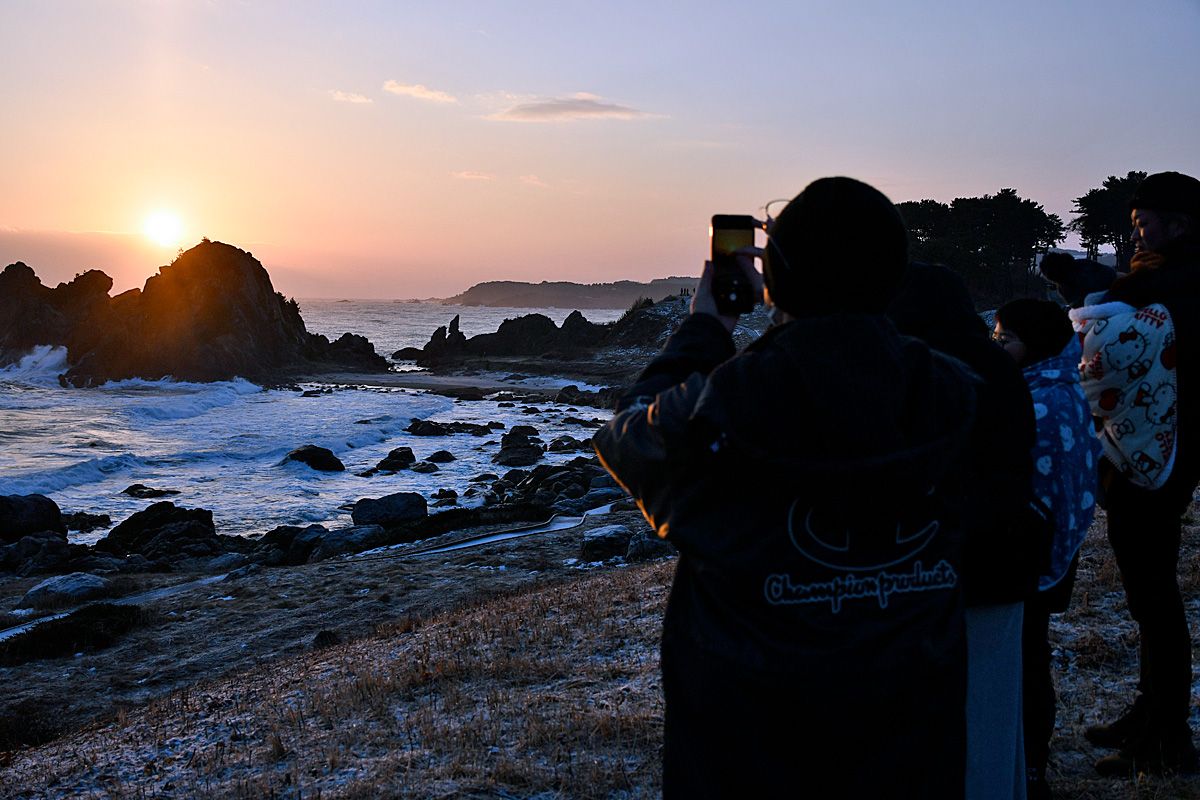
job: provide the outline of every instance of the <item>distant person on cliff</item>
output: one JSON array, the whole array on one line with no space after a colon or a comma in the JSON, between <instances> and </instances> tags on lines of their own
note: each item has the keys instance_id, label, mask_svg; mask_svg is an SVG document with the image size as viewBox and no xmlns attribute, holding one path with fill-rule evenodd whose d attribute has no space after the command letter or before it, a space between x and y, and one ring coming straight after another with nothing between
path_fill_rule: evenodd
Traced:
<instances>
[{"instance_id":1,"label":"distant person on cliff","mask_svg":"<svg viewBox=\"0 0 1200 800\"><path fill-rule=\"evenodd\" d=\"M636 497L652 527L681 551L664 623L662 661L665 702L664 796L668 798L821 797L958 798L963 797L964 651L958 529L936 488L952 465L973 424L973 384L961 366L914 339L901 338L883 313L907 269L907 233L891 201L870 186L845 177L816 180L786 206L771 229L763 259L767 295L779 323L739 355L730 336L738 317L719 315L711 293L712 265L706 264L687 318L621 403L613 420L595 436L597 452L613 476Z\"/></svg>"},{"instance_id":2,"label":"distant person on cliff","mask_svg":"<svg viewBox=\"0 0 1200 800\"><path fill-rule=\"evenodd\" d=\"M1046 774L1056 715L1056 705L1048 631L1050 614L1067 611L1075 578L1079 551L1094 516L1096 476L1100 447L1093 433L1090 410L1080 383L1078 367L1082 353L1066 312L1056 302L1020 298L1006 304L996 311L993 338L1019 365L1032 395L1037 423L1033 479L1034 495L1052 512L1054 535L1048 567L1039 577L1038 592L1025 603L1022 641L1024 737L1028 800L1048 800L1052 796Z\"/></svg>"},{"instance_id":3,"label":"distant person on cliff","mask_svg":"<svg viewBox=\"0 0 1200 800\"><path fill-rule=\"evenodd\" d=\"M1035 421L1030 392L1015 363L990 338L988 328L976 312L963 280L945 267L915 262L909 266L907 278L887 312L901 333L917 337L936 350L960 360L978 376L976 417L963 458L942 486L961 514L964 545L962 576L966 609L967 663L966 795L969 800L1022 800L1026 792L1021 693L1021 638L1024 601L1034 594L1043 562L1049 557L1050 537L1048 518L1034 512L1032 484Z\"/></svg>"},{"instance_id":4,"label":"distant person on cliff","mask_svg":"<svg viewBox=\"0 0 1200 800\"><path fill-rule=\"evenodd\" d=\"M1182 515L1189 509L1200 474L1200 181L1174 171L1147 176L1131 199L1132 240L1135 246L1130 273L1117 279L1100 302L1070 312L1076 329L1084 335L1081 378L1094 415L1100 420L1104 454L1099 475L1107 513L1108 535L1122 578L1131 615L1138 624L1141 640L1139 694L1129 708L1113 722L1088 728L1085 735L1094 745L1118 749L1095 764L1103 775L1129 775L1135 772L1196 771L1197 755L1188 721L1191 708L1191 638L1177 577Z\"/></svg>"}]
</instances>

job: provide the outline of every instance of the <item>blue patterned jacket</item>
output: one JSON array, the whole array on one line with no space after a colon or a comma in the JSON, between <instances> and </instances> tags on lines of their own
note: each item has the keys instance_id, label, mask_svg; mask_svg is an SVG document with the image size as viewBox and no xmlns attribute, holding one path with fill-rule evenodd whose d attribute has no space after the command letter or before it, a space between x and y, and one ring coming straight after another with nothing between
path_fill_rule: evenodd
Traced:
<instances>
[{"instance_id":1,"label":"blue patterned jacket","mask_svg":"<svg viewBox=\"0 0 1200 800\"><path fill-rule=\"evenodd\" d=\"M1026 367L1023 372L1033 398L1037 429L1037 439L1033 453L1035 467L1033 477L1035 495L1052 510L1055 524L1050 571L1039 579L1039 589L1045 591L1063 579L1093 520L1097 485L1097 463L1101 447L1092 431L1091 412L1080 383L1078 367L1082 354L1078 340L1074 337L1061 354Z\"/></svg>"}]
</instances>

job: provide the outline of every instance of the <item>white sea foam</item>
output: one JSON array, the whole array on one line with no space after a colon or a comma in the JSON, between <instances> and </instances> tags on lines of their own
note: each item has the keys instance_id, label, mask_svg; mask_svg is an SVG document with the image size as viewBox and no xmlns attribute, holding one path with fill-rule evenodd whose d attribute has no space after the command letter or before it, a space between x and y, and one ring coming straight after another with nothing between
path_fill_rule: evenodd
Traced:
<instances>
[{"instance_id":1,"label":"white sea foam","mask_svg":"<svg viewBox=\"0 0 1200 800\"><path fill-rule=\"evenodd\" d=\"M123 495L122 490L135 482L180 492L168 499L183 507L212 509L220 533L257 534L281 524L342 524L350 520L342 506L361 498L412 490L427 495L442 487L456 488L462 496L474 474L505 471L492 463L503 429L492 436L418 437L404 431L413 418L536 425L545 441L565 433L584 439L593 431L562 422L568 412L540 404L545 412L533 415L492 401L457 403L445 397L404 390L357 387L308 396L293 390L267 390L241 379L206 384L170 381L123 380L88 389L61 389L56 378L67 366L65 349L38 347L19 363L0 371L0 494L47 494L66 512L106 513L117 523L152 502ZM404 471L365 479L356 474L375 466L392 448L410 446L419 460L442 448L458 457L430 475ZM328 447L345 463L346 472L322 473L293 462L280 464L287 451L306 444ZM446 322L458 309L435 307L427 312ZM87 543L106 535L104 529L86 535L72 534L72 541ZM577 454L547 454L547 463L561 463ZM349 328L376 341L382 330ZM478 502L478 498L461 498L464 505ZM340 305L350 319L351 305ZM429 336L422 322L420 337Z\"/></svg>"},{"instance_id":2,"label":"white sea foam","mask_svg":"<svg viewBox=\"0 0 1200 800\"><path fill-rule=\"evenodd\" d=\"M48 387L57 387L59 375L68 369L68 353L66 348L47 345L38 345L30 353L23 357L16 363L0 369L0 384L5 383L20 385Z\"/></svg>"}]
</instances>

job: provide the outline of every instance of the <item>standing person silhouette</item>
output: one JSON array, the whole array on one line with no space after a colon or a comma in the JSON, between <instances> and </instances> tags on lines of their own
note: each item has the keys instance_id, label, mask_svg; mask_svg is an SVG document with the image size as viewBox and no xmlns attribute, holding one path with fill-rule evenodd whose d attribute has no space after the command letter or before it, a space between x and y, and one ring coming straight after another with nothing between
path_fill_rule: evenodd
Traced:
<instances>
[{"instance_id":1,"label":"standing person silhouette","mask_svg":"<svg viewBox=\"0 0 1200 800\"><path fill-rule=\"evenodd\" d=\"M664 793L665 798L808 797L962 798L963 794L964 647L957 522L936 489L957 458L973 422L974 384L961 365L898 333L883 314L907 267L907 230L891 202L876 189L847 177L816 180L786 206L771 230L763 258L767 295L780 322L740 354L730 334L738 318L719 314L711 293L712 265L706 265L688 316L594 439L603 464L636 499L653 528L681 551L662 631L662 667L665 704Z\"/></svg>"},{"instance_id":2,"label":"standing person silhouette","mask_svg":"<svg viewBox=\"0 0 1200 800\"><path fill-rule=\"evenodd\" d=\"M1132 240L1136 248L1129 274L1118 278L1102 297L1089 296L1090 304L1070 312L1077 330L1084 334L1083 387L1102 426L1101 439L1105 452L1099 473L1107 512L1108 537L1116 557L1131 615L1138 624L1141 644L1138 696L1114 722L1090 727L1084 736L1095 745L1118 750L1095 763L1102 775L1127 775L1137 772L1194 772L1199 764L1188 721L1191 705L1191 638L1177 577L1182 515L1189 509L1200 474L1200 180L1174 171L1147 176L1131 199Z\"/></svg>"}]
</instances>

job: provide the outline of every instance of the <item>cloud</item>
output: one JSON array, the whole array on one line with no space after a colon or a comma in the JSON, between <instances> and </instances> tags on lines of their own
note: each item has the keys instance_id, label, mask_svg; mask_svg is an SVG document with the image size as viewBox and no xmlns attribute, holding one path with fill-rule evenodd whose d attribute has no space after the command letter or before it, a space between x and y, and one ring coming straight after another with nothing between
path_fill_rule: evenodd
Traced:
<instances>
[{"instance_id":1,"label":"cloud","mask_svg":"<svg viewBox=\"0 0 1200 800\"><path fill-rule=\"evenodd\" d=\"M600 97L587 93L578 93L567 97L541 99L520 103L487 117L494 120L530 122L550 122L573 121L588 119L608 119L629 120L653 117L657 115L613 103L603 101Z\"/></svg>"},{"instance_id":2,"label":"cloud","mask_svg":"<svg viewBox=\"0 0 1200 800\"><path fill-rule=\"evenodd\" d=\"M457 171L450 173L452 177L462 180L481 181L489 181L494 180L495 176L493 174L474 171Z\"/></svg>"},{"instance_id":3,"label":"cloud","mask_svg":"<svg viewBox=\"0 0 1200 800\"><path fill-rule=\"evenodd\" d=\"M407 85L394 80L387 80L383 86L384 91L394 94L442 104L452 104L458 102L457 98L445 92L430 89L421 84Z\"/></svg>"},{"instance_id":4,"label":"cloud","mask_svg":"<svg viewBox=\"0 0 1200 800\"><path fill-rule=\"evenodd\" d=\"M540 188L548 188L548 184L543 181L536 175L525 175L520 177L521 182L527 185Z\"/></svg>"},{"instance_id":5,"label":"cloud","mask_svg":"<svg viewBox=\"0 0 1200 800\"><path fill-rule=\"evenodd\" d=\"M330 90L329 95L335 101L356 104L369 104L374 102L373 99L361 94L346 92L339 90Z\"/></svg>"}]
</instances>

